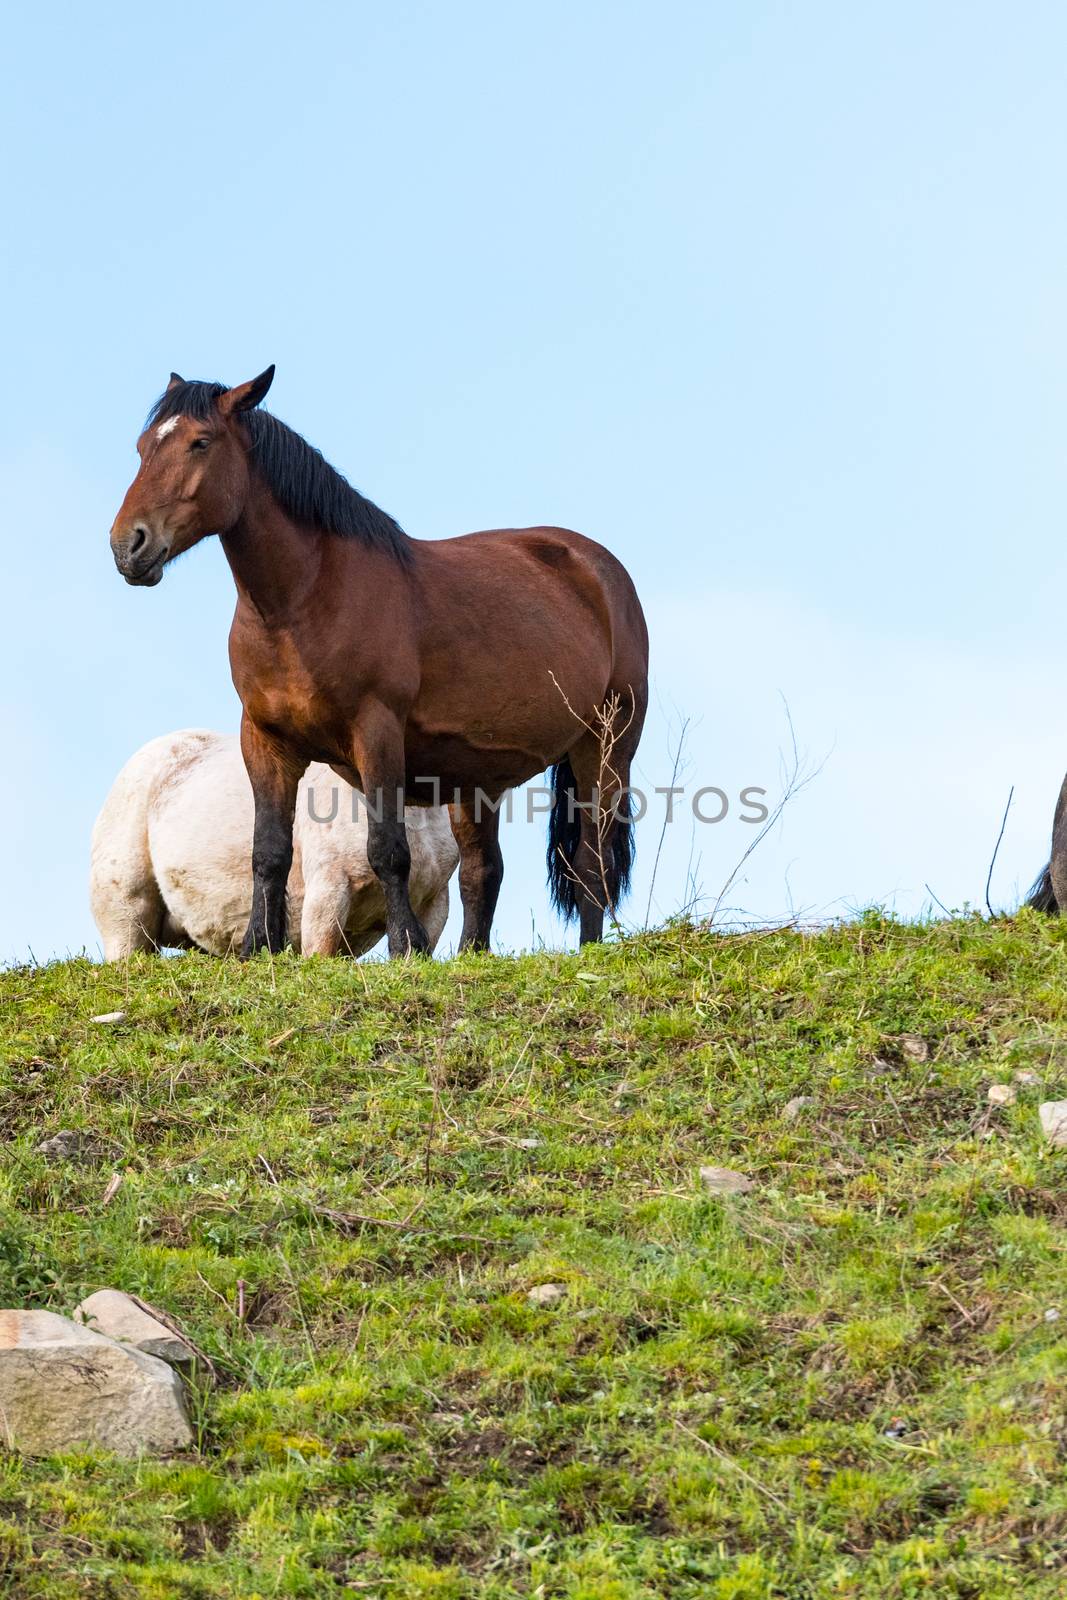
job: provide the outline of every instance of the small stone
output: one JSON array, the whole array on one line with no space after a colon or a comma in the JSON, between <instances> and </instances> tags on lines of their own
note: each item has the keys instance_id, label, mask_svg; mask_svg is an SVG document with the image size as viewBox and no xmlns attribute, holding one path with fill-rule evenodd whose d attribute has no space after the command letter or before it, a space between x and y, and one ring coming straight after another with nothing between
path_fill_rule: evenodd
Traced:
<instances>
[{"instance_id":1,"label":"small stone","mask_svg":"<svg viewBox=\"0 0 1067 1600\"><path fill-rule=\"evenodd\" d=\"M1046 1140L1054 1147L1067 1147L1067 1101L1049 1101L1041 1104L1038 1109L1041 1124Z\"/></svg>"},{"instance_id":2,"label":"small stone","mask_svg":"<svg viewBox=\"0 0 1067 1600\"><path fill-rule=\"evenodd\" d=\"M192 1376L196 1365L196 1353L186 1341L154 1317L125 1292L104 1288L85 1298L74 1311L73 1319L106 1336L163 1360L187 1376Z\"/></svg>"},{"instance_id":3,"label":"small stone","mask_svg":"<svg viewBox=\"0 0 1067 1600\"><path fill-rule=\"evenodd\" d=\"M533 1150L540 1146L541 1141L534 1137L520 1139L515 1141L517 1147L526 1150Z\"/></svg>"},{"instance_id":4,"label":"small stone","mask_svg":"<svg viewBox=\"0 0 1067 1600\"><path fill-rule=\"evenodd\" d=\"M1015 1080L1020 1086L1027 1087L1037 1087L1040 1082L1039 1075L1034 1071L1030 1069L1016 1069L1013 1075Z\"/></svg>"},{"instance_id":5,"label":"small stone","mask_svg":"<svg viewBox=\"0 0 1067 1600\"><path fill-rule=\"evenodd\" d=\"M0 1309L0 1411L5 1445L32 1456L85 1448L107 1449L125 1457L187 1449L193 1442L181 1378L164 1362L50 1311Z\"/></svg>"},{"instance_id":6,"label":"small stone","mask_svg":"<svg viewBox=\"0 0 1067 1600\"><path fill-rule=\"evenodd\" d=\"M805 1095L799 1095L790 1099L784 1106L781 1113L784 1121L793 1122L802 1117L816 1103L814 1097Z\"/></svg>"},{"instance_id":7,"label":"small stone","mask_svg":"<svg viewBox=\"0 0 1067 1600\"><path fill-rule=\"evenodd\" d=\"M118 1147L105 1140L100 1139L90 1132L81 1130L61 1129L56 1134L41 1141L35 1148L35 1152L50 1163L69 1162L85 1166L97 1165L101 1160L115 1157L118 1153Z\"/></svg>"},{"instance_id":8,"label":"small stone","mask_svg":"<svg viewBox=\"0 0 1067 1600\"><path fill-rule=\"evenodd\" d=\"M993 1106L1009 1106L1015 1103L1017 1096L1016 1090L1012 1085L1000 1083L994 1083L987 1088L987 1102Z\"/></svg>"},{"instance_id":9,"label":"small stone","mask_svg":"<svg viewBox=\"0 0 1067 1600\"><path fill-rule=\"evenodd\" d=\"M1044 1313L1043 1320L1047 1323L1054 1323L1060 1319L1060 1310L1056 1307L1049 1307Z\"/></svg>"},{"instance_id":10,"label":"small stone","mask_svg":"<svg viewBox=\"0 0 1067 1600\"><path fill-rule=\"evenodd\" d=\"M96 1015L90 1018L91 1023L99 1025L109 1025L118 1023L124 1020L126 1016L126 1011L119 1010Z\"/></svg>"},{"instance_id":11,"label":"small stone","mask_svg":"<svg viewBox=\"0 0 1067 1600\"><path fill-rule=\"evenodd\" d=\"M920 1036L912 1034L905 1034L898 1037L896 1044L902 1055L913 1062L924 1063L930 1059L930 1050L926 1041Z\"/></svg>"},{"instance_id":12,"label":"small stone","mask_svg":"<svg viewBox=\"0 0 1067 1600\"><path fill-rule=\"evenodd\" d=\"M65 1161L80 1162L89 1158L91 1141L82 1133L76 1130L62 1129L52 1136L41 1141L35 1148L35 1153L54 1163Z\"/></svg>"},{"instance_id":13,"label":"small stone","mask_svg":"<svg viewBox=\"0 0 1067 1600\"><path fill-rule=\"evenodd\" d=\"M527 1299L531 1304L544 1308L550 1308L559 1304L565 1298L567 1291L566 1286L558 1283L546 1283L532 1287L527 1294Z\"/></svg>"},{"instance_id":14,"label":"small stone","mask_svg":"<svg viewBox=\"0 0 1067 1600\"><path fill-rule=\"evenodd\" d=\"M715 1166L702 1166L699 1170L699 1177L706 1188L711 1192L717 1194L738 1194L748 1192L756 1187L755 1181L742 1173L727 1168Z\"/></svg>"}]
</instances>

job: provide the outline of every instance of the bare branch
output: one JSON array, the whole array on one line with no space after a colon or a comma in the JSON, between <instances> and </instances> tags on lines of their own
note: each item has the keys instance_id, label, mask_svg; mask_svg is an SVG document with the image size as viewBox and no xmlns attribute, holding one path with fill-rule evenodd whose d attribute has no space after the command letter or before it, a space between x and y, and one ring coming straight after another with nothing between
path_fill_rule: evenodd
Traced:
<instances>
[{"instance_id":1,"label":"bare branch","mask_svg":"<svg viewBox=\"0 0 1067 1600\"><path fill-rule=\"evenodd\" d=\"M934 902L947 916L951 917L951 913L944 905L934 892L928 882L924 882L924 886Z\"/></svg>"},{"instance_id":2,"label":"bare branch","mask_svg":"<svg viewBox=\"0 0 1067 1600\"><path fill-rule=\"evenodd\" d=\"M985 892L985 901L990 917L995 916L989 897L992 877L998 853L1004 834L1007 820L1014 794L1014 785L1011 786L990 864L987 876Z\"/></svg>"},{"instance_id":3,"label":"bare branch","mask_svg":"<svg viewBox=\"0 0 1067 1600\"><path fill-rule=\"evenodd\" d=\"M824 757L811 771L805 771L797 743L795 729L788 703L782 696L790 736L791 748L791 760L787 768L783 792L767 818L728 876L712 908L709 924L714 925L724 900L750 857L777 824L788 804L821 774L828 757Z\"/></svg>"}]
</instances>

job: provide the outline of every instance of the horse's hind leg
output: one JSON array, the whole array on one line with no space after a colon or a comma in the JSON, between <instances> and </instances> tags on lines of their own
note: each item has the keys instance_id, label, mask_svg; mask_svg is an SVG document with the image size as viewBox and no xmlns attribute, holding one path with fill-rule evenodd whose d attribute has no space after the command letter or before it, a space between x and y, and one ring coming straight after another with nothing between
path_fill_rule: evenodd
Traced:
<instances>
[{"instance_id":1,"label":"horse's hind leg","mask_svg":"<svg viewBox=\"0 0 1067 1600\"><path fill-rule=\"evenodd\" d=\"M429 946L429 952L433 953L443 933L448 918L450 902L448 885L445 884L427 907L421 914L421 919L426 930Z\"/></svg>"},{"instance_id":2,"label":"horse's hind leg","mask_svg":"<svg viewBox=\"0 0 1067 1600\"><path fill-rule=\"evenodd\" d=\"M458 950L488 949L492 924L503 876L503 859L499 844L499 812L489 807L480 796L473 802L463 802L449 808L452 828L460 853L459 878L461 900L464 914Z\"/></svg>"},{"instance_id":3,"label":"horse's hind leg","mask_svg":"<svg viewBox=\"0 0 1067 1600\"><path fill-rule=\"evenodd\" d=\"M584 734L569 753L575 784L581 832L570 870L573 875L580 922L580 944L601 940L605 913L617 922L619 903L628 890L632 852L632 822L630 814L629 789L631 759L642 727L625 705L617 708L613 724L610 720Z\"/></svg>"},{"instance_id":4,"label":"horse's hind leg","mask_svg":"<svg viewBox=\"0 0 1067 1600\"><path fill-rule=\"evenodd\" d=\"M166 909L155 875L142 828L128 825L128 819L105 814L94 833L90 882L91 910L101 938L105 962L119 960L137 951L153 951L160 947Z\"/></svg>"},{"instance_id":5,"label":"horse's hind leg","mask_svg":"<svg viewBox=\"0 0 1067 1600\"><path fill-rule=\"evenodd\" d=\"M306 881L300 928L300 948L302 954L340 955L348 949L345 933L354 895L347 876L319 874Z\"/></svg>"},{"instance_id":6,"label":"horse's hind leg","mask_svg":"<svg viewBox=\"0 0 1067 1600\"><path fill-rule=\"evenodd\" d=\"M162 898L154 881L130 884L113 880L93 885L93 912L101 937L105 962L120 960L137 951L156 951L161 944L165 910Z\"/></svg>"}]
</instances>

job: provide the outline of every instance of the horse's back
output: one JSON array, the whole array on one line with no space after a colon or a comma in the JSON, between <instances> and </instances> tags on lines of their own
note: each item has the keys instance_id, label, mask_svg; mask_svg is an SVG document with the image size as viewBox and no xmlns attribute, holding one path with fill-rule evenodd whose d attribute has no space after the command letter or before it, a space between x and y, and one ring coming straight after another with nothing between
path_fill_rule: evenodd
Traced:
<instances>
[{"instance_id":1,"label":"horse's back","mask_svg":"<svg viewBox=\"0 0 1067 1600\"><path fill-rule=\"evenodd\" d=\"M590 650L598 637L609 681L643 682L647 675L648 647L647 626L633 580L623 563L604 545L572 529L550 525L482 530L447 540L419 542L420 554L428 551L431 577L445 576L444 592L453 603L457 592L465 596L467 607L500 605L507 630L514 639L513 614L518 608L543 643L555 633Z\"/></svg>"},{"instance_id":2,"label":"horse's back","mask_svg":"<svg viewBox=\"0 0 1067 1600\"><path fill-rule=\"evenodd\" d=\"M585 595L596 592L598 604L612 647L612 687L621 691L629 687L642 703L648 664L648 635L645 617L636 588L627 568L606 546L573 530L555 527L514 530L518 544L537 561L558 570L560 550L565 550Z\"/></svg>"},{"instance_id":3,"label":"horse's back","mask_svg":"<svg viewBox=\"0 0 1067 1600\"><path fill-rule=\"evenodd\" d=\"M408 771L440 777L446 791L502 793L556 762L575 744L576 729L617 698L636 744L647 703L648 639L641 605L626 567L604 546L573 530L547 526L486 530L449 540L416 542L414 581L418 598L413 652L419 667L418 690L407 714L405 740Z\"/></svg>"},{"instance_id":4,"label":"horse's back","mask_svg":"<svg viewBox=\"0 0 1067 1600\"><path fill-rule=\"evenodd\" d=\"M641 613L635 587L627 569L607 546L573 529L554 525L534 525L526 527L487 529L437 541L420 542L419 550L431 549L459 562L488 562L499 563L513 570L538 571L552 588L570 586L583 580L595 584L603 593L607 603L629 608L633 601Z\"/></svg>"}]
</instances>

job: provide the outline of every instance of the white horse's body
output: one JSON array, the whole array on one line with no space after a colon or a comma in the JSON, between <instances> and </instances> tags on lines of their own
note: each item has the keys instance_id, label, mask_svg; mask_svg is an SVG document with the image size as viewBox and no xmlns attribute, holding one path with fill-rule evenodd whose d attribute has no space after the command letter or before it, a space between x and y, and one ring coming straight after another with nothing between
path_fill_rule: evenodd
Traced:
<instances>
[{"instance_id":1,"label":"white horse's body","mask_svg":"<svg viewBox=\"0 0 1067 1600\"><path fill-rule=\"evenodd\" d=\"M240 947L251 911L253 798L237 737L188 729L152 740L131 758L118 775L93 829L90 901L107 960L163 946L194 946L221 956ZM367 804L353 790L326 765L312 764L300 784L294 830L294 860L288 883L290 940L304 954L365 953L386 933L385 898L367 859ZM410 897L434 949L449 914L448 882L459 860L447 809L410 807L404 814L411 854Z\"/></svg>"}]
</instances>

